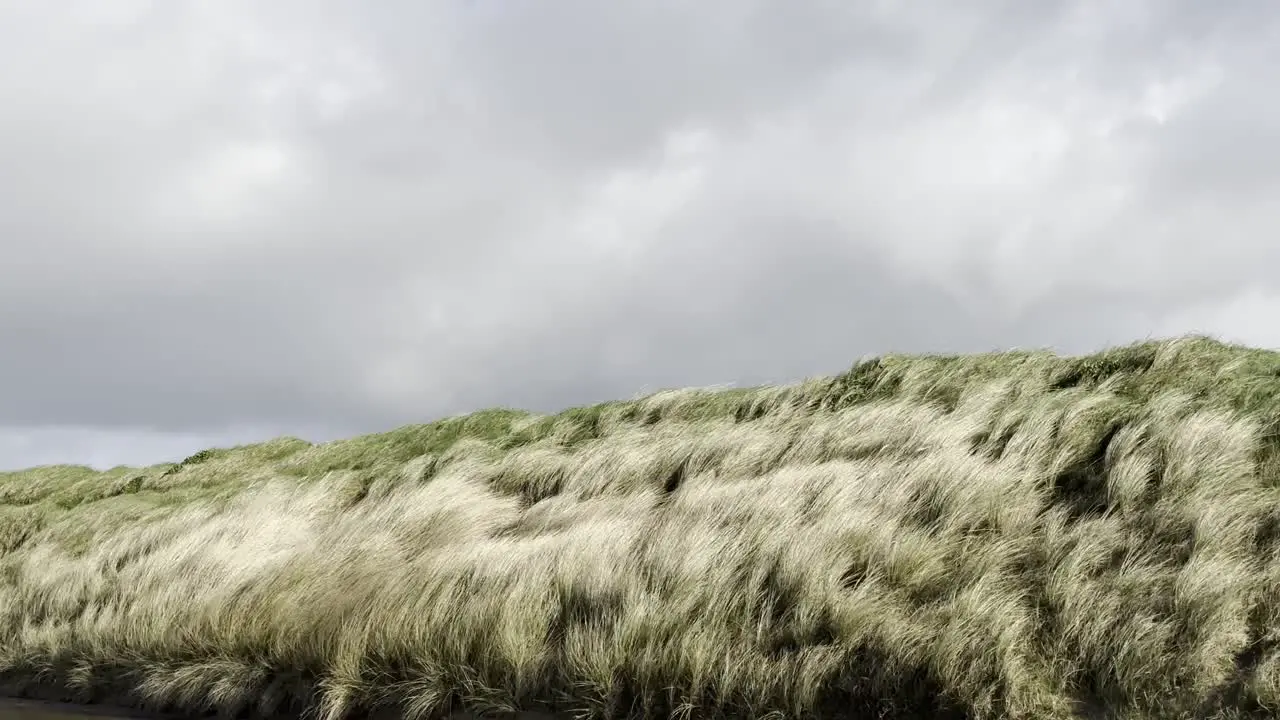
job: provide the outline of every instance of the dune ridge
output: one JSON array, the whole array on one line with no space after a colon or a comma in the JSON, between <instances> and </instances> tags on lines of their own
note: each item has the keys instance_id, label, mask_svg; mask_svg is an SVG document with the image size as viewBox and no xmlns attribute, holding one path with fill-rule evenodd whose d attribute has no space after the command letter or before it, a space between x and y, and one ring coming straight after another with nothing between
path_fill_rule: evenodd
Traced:
<instances>
[{"instance_id":1,"label":"dune ridge","mask_svg":"<svg viewBox=\"0 0 1280 720\"><path fill-rule=\"evenodd\" d=\"M0 474L0 693L193 715L414 718L541 711L561 717L1243 718L1275 716L1280 697L1280 354L1187 337L1135 344L1075 358L1037 350L958 356L892 355L861 361L845 373L772 388L677 390L550 415L493 410L317 446L294 438L198 453L180 463L100 472L61 465Z\"/></svg>"}]
</instances>

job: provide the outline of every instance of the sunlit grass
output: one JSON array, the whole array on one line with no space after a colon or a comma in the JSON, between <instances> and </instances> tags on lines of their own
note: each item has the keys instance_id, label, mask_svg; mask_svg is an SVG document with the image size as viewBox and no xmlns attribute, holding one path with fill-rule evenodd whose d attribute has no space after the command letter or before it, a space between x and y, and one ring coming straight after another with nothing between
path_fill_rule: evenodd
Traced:
<instances>
[{"instance_id":1,"label":"sunlit grass","mask_svg":"<svg viewBox=\"0 0 1280 720\"><path fill-rule=\"evenodd\" d=\"M634 716L1027 718L1118 717L1268 717L1280 711L1280 354L1183 337L1071 359L1033 351L954 357L890 356L860 363L844 374L789 386L725 391L680 390L543 417L500 409L320 446L293 439L200 453L180 464L107 471L56 466L0 475L0 682L8 693L224 713L314 712L324 720L383 710L424 718L458 707L499 712L538 708L597 716Z\"/></svg>"}]
</instances>

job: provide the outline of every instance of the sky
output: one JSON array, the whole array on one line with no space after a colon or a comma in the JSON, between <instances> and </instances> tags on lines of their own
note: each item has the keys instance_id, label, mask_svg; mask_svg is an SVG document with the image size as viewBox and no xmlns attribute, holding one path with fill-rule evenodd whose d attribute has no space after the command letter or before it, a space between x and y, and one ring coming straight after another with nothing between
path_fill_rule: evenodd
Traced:
<instances>
[{"instance_id":1,"label":"sky","mask_svg":"<svg viewBox=\"0 0 1280 720\"><path fill-rule=\"evenodd\" d=\"M175 461L194 451L292 435L318 442L499 406L546 412L674 387L776 383L841 372L862 357L892 352L969 352L1038 347L1074 354L1141 340L1194 333L1280 349L1280 38L1280 6L1261 0L963 0L699 0L379 0L6 0L0 17L0 470L63 462L105 467Z\"/></svg>"}]
</instances>

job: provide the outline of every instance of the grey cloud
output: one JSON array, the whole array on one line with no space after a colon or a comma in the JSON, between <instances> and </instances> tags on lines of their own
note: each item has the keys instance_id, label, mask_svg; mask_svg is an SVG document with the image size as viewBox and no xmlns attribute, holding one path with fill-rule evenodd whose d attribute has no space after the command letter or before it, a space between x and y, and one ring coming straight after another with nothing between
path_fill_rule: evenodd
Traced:
<instances>
[{"instance_id":1,"label":"grey cloud","mask_svg":"<svg viewBox=\"0 0 1280 720\"><path fill-rule=\"evenodd\" d=\"M1278 106L1267 92L1280 14L1263 2L1102 4L1078 2L882 3L385 3L162 3L132 15L128 2L61 12L39 3L7 4L0 19L0 153L0 432L0 467L52 458L63 441L66 461L156 462L194 442L221 443L291 432L314 439L377 430L495 404L547 411L673 385L773 382L838 371L866 353L1050 346L1069 352L1193 329L1280 343L1260 321L1278 297L1275 189ZM16 439L40 436L43 450L20 449Z\"/></svg>"}]
</instances>

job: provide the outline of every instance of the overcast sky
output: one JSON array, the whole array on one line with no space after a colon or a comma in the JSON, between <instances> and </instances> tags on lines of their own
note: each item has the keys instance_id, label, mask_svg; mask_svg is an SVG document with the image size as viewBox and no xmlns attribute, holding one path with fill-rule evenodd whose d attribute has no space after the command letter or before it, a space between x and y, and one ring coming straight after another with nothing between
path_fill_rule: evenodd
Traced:
<instances>
[{"instance_id":1,"label":"overcast sky","mask_svg":"<svg viewBox=\"0 0 1280 720\"><path fill-rule=\"evenodd\" d=\"M1195 331L1263 347L1280 347L1280 13L1272 1L872 0L434 0L9 0L0 5L0 469L64 461L103 467L177 460L194 450L293 434L316 442L499 405L545 412L675 386L777 382L839 372L866 354L1046 347L1072 353Z\"/></svg>"}]
</instances>

